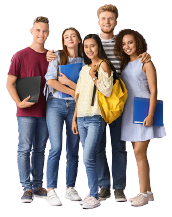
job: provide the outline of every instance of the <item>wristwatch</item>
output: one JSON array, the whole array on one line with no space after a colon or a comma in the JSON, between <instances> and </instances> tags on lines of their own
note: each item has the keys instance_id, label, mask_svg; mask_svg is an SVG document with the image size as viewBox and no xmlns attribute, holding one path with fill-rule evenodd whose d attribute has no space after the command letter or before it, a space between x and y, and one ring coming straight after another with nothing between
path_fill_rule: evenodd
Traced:
<instances>
[{"instance_id":1,"label":"wristwatch","mask_svg":"<svg viewBox=\"0 0 172 217\"><path fill-rule=\"evenodd\" d=\"M92 78L92 80L94 81L98 78L96 77Z\"/></svg>"}]
</instances>

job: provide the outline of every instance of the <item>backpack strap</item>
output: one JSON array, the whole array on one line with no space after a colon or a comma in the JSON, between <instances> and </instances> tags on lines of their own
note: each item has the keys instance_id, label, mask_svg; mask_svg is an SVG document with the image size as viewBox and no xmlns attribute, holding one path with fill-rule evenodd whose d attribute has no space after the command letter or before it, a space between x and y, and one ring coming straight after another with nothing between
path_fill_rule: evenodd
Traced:
<instances>
[{"instance_id":1,"label":"backpack strap","mask_svg":"<svg viewBox=\"0 0 172 217\"><path fill-rule=\"evenodd\" d=\"M92 99L91 106L94 106L94 101L96 92L96 88L97 88L95 84L94 83L93 94ZM101 63L104 61L110 66L108 60L104 59L104 60L101 60L98 65L96 74L97 76L98 79L98 73Z\"/></svg>"}]
</instances>

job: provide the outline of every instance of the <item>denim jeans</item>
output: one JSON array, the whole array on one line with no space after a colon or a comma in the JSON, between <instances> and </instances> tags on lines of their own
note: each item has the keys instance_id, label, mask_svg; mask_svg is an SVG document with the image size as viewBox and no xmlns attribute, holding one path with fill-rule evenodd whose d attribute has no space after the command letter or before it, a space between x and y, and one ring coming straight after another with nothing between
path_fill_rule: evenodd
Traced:
<instances>
[{"instance_id":1,"label":"denim jeans","mask_svg":"<svg viewBox=\"0 0 172 217\"><path fill-rule=\"evenodd\" d=\"M96 116L88 117L78 117L77 120L78 128L83 148L83 158L86 169L86 170L90 192L90 196L92 196L98 199L98 177L96 167L96 149L99 144L103 130L104 132L105 123L102 117L98 115L94 115Z\"/></svg>"},{"instance_id":2,"label":"denim jeans","mask_svg":"<svg viewBox=\"0 0 172 217\"><path fill-rule=\"evenodd\" d=\"M48 129L49 131L49 135L51 146L49 153L47 165L47 188L56 188L57 184L59 164L60 157L62 149L62 145L63 125L65 120L66 126L66 155L67 159L66 172L66 187L74 187L75 185L77 175L78 163L79 138L79 135L74 135L72 131L72 121L74 113L75 107L75 100L69 100L56 98L51 94L49 94L47 104L47 117L46 115Z\"/></svg>"},{"instance_id":3,"label":"denim jeans","mask_svg":"<svg viewBox=\"0 0 172 217\"><path fill-rule=\"evenodd\" d=\"M113 189L125 189L126 185L126 170L127 158L126 145L125 141L121 141L120 139L121 135L121 121L122 117L121 116L109 125L110 129L111 140L112 152L112 169L113 185ZM101 188L110 188L110 174L106 156L106 126L105 128L102 137L102 138L97 149L96 160L98 176L99 186Z\"/></svg>"},{"instance_id":4,"label":"denim jeans","mask_svg":"<svg viewBox=\"0 0 172 217\"><path fill-rule=\"evenodd\" d=\"M40 187L42 187L43 173L44 161L44 155L46 144L48 137L48 131L45 117L17 117L18 123L19 140L18 149L18 165L20 181L24 189L24 191L29 190L36 189ZM31 182L30 178L30 174L32 174L33 179ZM31 165L30 162L30 153L32 152L31 161Z\"/></svg>"}]
</instances>

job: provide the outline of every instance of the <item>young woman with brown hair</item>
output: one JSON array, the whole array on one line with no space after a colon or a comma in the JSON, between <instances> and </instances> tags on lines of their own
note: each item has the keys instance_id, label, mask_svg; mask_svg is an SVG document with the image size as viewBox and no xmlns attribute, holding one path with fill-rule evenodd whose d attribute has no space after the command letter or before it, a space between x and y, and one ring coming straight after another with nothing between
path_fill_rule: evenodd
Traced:
<instances>
[{"instance_id":1,"label":"young woman with brown hair","mask_svg":"<svg viewBox=\"0 0 172 217\"><path fill-rule=\"evenodd\" d=\"M77 174L78 162L79 135L74 135L71 129L72 127L72 120L75 108L75 102L74 97L76 85L73 81L69 80L65 75L61 73L61 78L59 75L60 71L58 74L59 65L74 64L83 62L82 53L82 40L80 35L78 31L74 28L64 29L62 36L62 41L63 49L56 52L57 58L51 62L49 64L47 73L45 77L48 85L46 88L48 97L47 102L47 116L46 116L49 135L51 146L49 153L47 165L47 189L48 187L47 199L50 205L61 205L61 202L56 193L54 189L57 187L57 180L58 176L59 162L62 148L62 144L63 124L65 120L66 126L66 153L67 160L66 171L66 184L67 188L66 193L66 198L73 200L82 200L74 188ZM68 94L72 97L61 98L59 91ZM70 87L67 87L62 84L66 84Z\"/></svg>"}]
</instances>

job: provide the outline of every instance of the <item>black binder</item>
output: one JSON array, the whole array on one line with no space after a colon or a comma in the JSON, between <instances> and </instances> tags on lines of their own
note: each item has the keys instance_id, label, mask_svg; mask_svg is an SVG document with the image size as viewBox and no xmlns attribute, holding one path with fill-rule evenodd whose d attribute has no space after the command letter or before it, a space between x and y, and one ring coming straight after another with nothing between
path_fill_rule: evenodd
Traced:
<instances>
[{"instance_id":1,"label":"black binder","mask_svg":"<svg viewBox=\"0 0 172 217\"><path fill-rule=\"evenodd\" d=\"M29 96L30 96L30 100L29 98L28 102L38 102L40 93L41 83L41 76L37 76L33 77L19 78L18 78L16 82L16 89L19 97L21 101L22 101Z\"/></svg>"}]
</instances>

